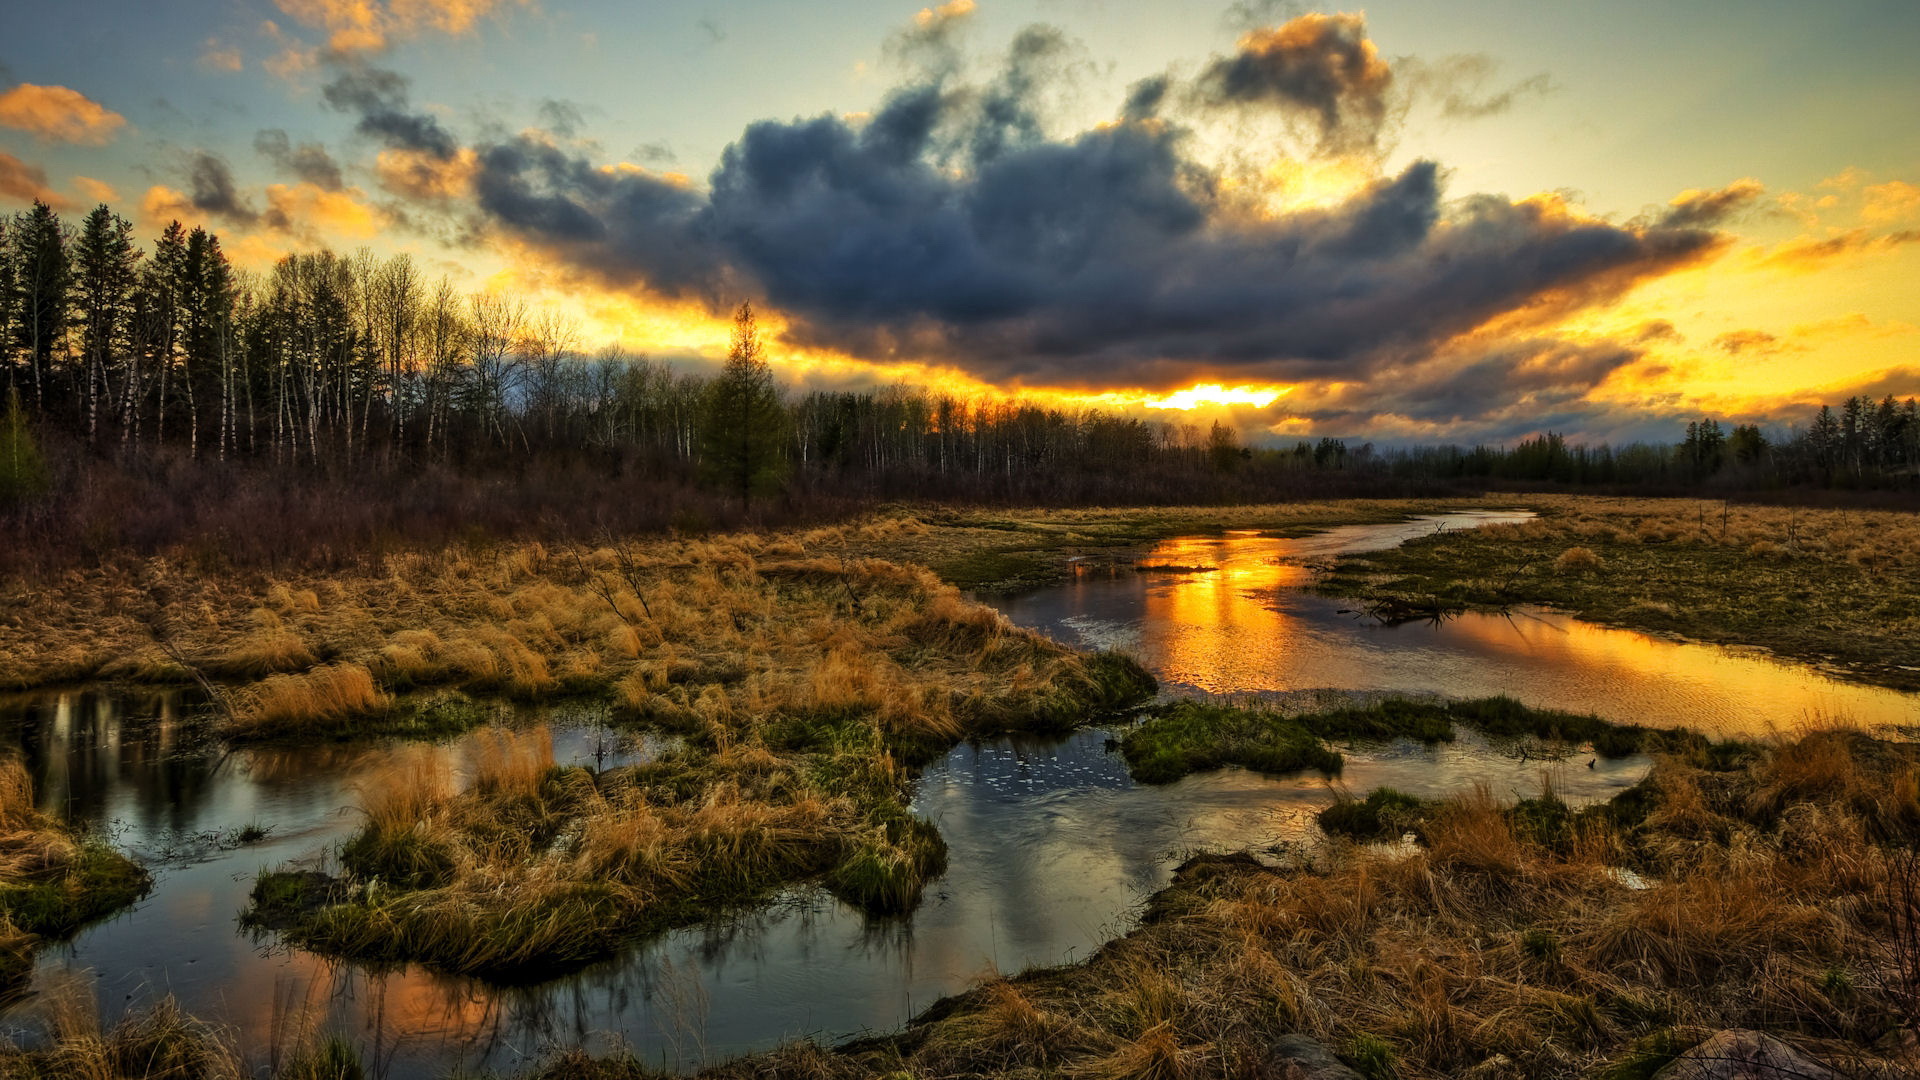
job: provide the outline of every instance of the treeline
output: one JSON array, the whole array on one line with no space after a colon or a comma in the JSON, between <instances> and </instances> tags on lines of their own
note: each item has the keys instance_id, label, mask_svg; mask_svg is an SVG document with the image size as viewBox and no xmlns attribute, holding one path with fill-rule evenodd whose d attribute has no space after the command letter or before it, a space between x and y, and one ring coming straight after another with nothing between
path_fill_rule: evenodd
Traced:
<instances>
[{"instance_id":1,"label":"treeline","mask_svg":"<svg viewBox=\"0 0 1920 1080\"><path fill-rule=\"evenodd\" d=\"M1913 487L1920 450L1914 402L1852 400L1780 438L1703 419L1674 445L1584 446L1549 434L1514 446L1380 450L1329 438L1283 446L1245 446L1234 430L905 389L781 392L767 366L747 310L725 368L706 376L610 347L589 352L571 322L511 296L463 293L403 256L292 254L261 275L235 270L214 233L173 224L143 248L126 219L101 205L75 225L39 204L0 222L0 510L11 533L4 564L199 543L209 556L243 561L360 556L389 544L504 531L693 528L838 516L857 506L904 498L1047 503L1160 503L1442 493L1538 483L1623 490L1754 490L1792 486Z\"/></svg>"},{"instance_id":2,"label":"treeline","mask_svg":"<svg viewBox=\"0 0 1920 1080\"><path fill-rule=\"evenodd\" d=\"M1380 466L1401 474L1433 478L1486 479L1666 492L1759 492L1792 488L1920 491L1920 402L1886 397L1877 402L1856 395L1837 408L1823 404L1804 426L1794 425L1770 438L1758 425L1736 424L1725 430L1714 417L1688 423L1682 440L1671 444L1637 443L1621 446L1573 444L1553 432L1525 440L1511 447L1437 448L1397 451ZM1295 456L1325 458L1326 452L1301 443Z\"/></svg>"}]
</instances>

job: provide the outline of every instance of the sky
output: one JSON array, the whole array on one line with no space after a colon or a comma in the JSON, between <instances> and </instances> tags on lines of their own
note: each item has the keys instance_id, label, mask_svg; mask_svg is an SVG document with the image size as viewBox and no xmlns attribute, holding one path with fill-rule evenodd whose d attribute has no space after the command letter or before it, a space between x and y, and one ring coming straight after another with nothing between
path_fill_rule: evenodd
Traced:
<instances>
[{"instance_id":1,"label":"sky","mask_svg":"<svg viewBox=\"0 0 1920 1080\"><path fill-rule=\"evenodd\" d=\"M129 217L149 242L170 219L209 227L241 268L264 274L285 254L322 248L402 254L461 289L515 291L570 318L582 350L609 345L698 366L725 352L730 311L754 302L778 373L793 386L912 385L1196 423L1223 417L1261 441L1329 435L1401 443L1508 441L1551 430L1590 440L1664 439L1697 416L1786 426L1822 401L1920 391L1920 6L1910 0L1437 4L1408 0L1348 8L1255 1L1007 0L647 3L547 0L69 0L10 7L0 45L0 211L46 200L74 220L102 201Z\"/></svg>"}]
</instances>

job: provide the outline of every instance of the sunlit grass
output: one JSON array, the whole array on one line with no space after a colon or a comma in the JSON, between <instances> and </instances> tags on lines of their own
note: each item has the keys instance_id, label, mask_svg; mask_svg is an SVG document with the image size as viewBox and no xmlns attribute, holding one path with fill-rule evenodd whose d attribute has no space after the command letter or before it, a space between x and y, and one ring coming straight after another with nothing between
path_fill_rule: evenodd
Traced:
<instances>
[{"instance_id":1,"label":"sunlit grass","mask_svg":"<svg viewBox=\"0 0 1920 1080\"><path fill-rule=\"evenodd\" d=\"M1381 611L1413 614L1530 603L1548 604L1587 619L1721 643L1765 646L1784 656L1843 665L1856 677L1898 688L1920 690L1920 514L1737 505L1688 499L1638 499L1537 495L1524 501L1543 512L1537 520L1423 537L1399 548L1346 558L1325 588L1378 605Z\"/></svg>"}]
</instances>

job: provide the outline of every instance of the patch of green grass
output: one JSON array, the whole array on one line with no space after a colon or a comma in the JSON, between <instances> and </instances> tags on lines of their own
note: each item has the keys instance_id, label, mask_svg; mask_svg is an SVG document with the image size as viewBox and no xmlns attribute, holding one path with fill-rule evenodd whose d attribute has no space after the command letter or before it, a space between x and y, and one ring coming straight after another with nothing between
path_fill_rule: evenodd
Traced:
<instances>
[{"instance_id":1,"label":"patch of green grass","mask_svg":"<svg viewBox=\"0 0 1920 1080\"><path fill-rule=\"evenodd\" d=\"M1520 800L1506 812L1516 835L1550 850L1564 852L1570 848L1574 837L1575 813L1564 801L1550 793L1537 797Z\"/></svg>"},{"instance_id":2,"label":"patch of green grass","mask_svg":"<svg viewBox=\"0 0 1920 1080\"><path fill-rule=\"evenodd\" d=\"M1525 954L1534 959L1546 962L1553 962L1559 959L1561 951L1560 941L1552 931L1533 927L1523 932L1520 939L1520 947Z\"/></svg>"},{"instance_id":3,"label":"patch of green grass","mask_svg":"<svg viewBox=\"0 0 1920 1080\"><path fill-rule=\"evenodd\" d=\"M1663 1028L1633 1042L1624 1055L1598 1072L1595 1080L1649 1080L1681 1055L1698 1044L1698 1038L1684 1038L1670 1028Z\"/></svg>"},{"instance_id":4,"label":"patch of green grass","mask_svg":"<svg viewBox=\"0 0 1920 1080\"><path fill-rule=\"evenodd\" d=\"M1344 1056L1354 1069L1370 1080L1393 1080L1398 1076L1397 1057L1391 1045L1383 1039L1370 1033L1362 1032L1354 1036L1346 1046Z\"/></svg>"},{"instance_id":5,"label":"patch of green grass","mask_svg":"<svg viewBox=\"0 0 1920 1080\"><path fill-rule=\"evenodd\" d=\"M63 938L141 898L151 885L151 878L143 869L97 838L83 838L73 858L45 879L0 886L0 908L20 930L46 938Z\"/></svg>"},{"instance_id":6,"label":"patch of green grass","mask_svg":"<svg viewBox=\"0 0 1920 1080\"><path fill-rule=\"evenodd\" d=\"M969 551L954 557L933 562L931 567L941 579L963 590L988 593L1011 593L1048 585L1062 577L1062 556L1050 550L1022 548L987 548Z\"/></svg>"},{"instance_id":7,"label":"patch of green grass","mask_svg":"<svg viewBox=\"0 0 1920 1080\"><path fill-rule=\"evenodd\" d=\"M1531 736L1574 743L1591 742L1602 755L1619 756L1649 748L1660 734L1587 716L1530 708L1509 697L1450 702L1390 698L1367 705L1336 708L1310 714L1286 715L1262 706L1181 701L1148 709L1146 721L1123 737L1122 748L1135 779L1150 783L1167 783L1187 774L1232 764L1274 774L1314 769L1336 775L1343 759L1322 740L1388 740L1406 738L1431 744L1455 739L1456 724L1466 724L1498 739Z\"/></svg>"},{"instance_id":8,"label":"patch of green grass","mask_svg":"<svg viewBox=\"0 0 1920 1080\"><path fill-rule=\"evenodd\" d=\"M370 823L352 837L341 849L340 858L342 866L361 878L380 881L397 888L416 889L436 887L450 881L455 870L452 851L443 843L418 828L390 827Z\"/></svg>"},{"instance_id":9,"label":"patch of green grass","mask_svg":"<svg viewBox=\"0 0 1920 1080\"><path fill-rule=\"evenodd\" d=\"M872 914L889 915L905 914L915 908L927 883L938 877L946 868L947 848L935 825L911 816L896 818L877 830L875 835L859 843L825 876L826 887L841 899Z\"/></svg>"},{"instance_id":10,"label":"patch of green grass","mask_svg":"<svg viewBox=\"0 0 1920 1080\"><path fill-rule=\"evenodd\" d=\"M1318 814L1318 821L1323 831L1362 840L1385 840L1399 837L1415 824L1425 805L1421 799L1389 787L1381 787L1368 794L1364 799L1343 799L1324 809Z\"/></svg>"},{"instance_id":11,"label":"patch of green grass","mask_svg":"<svg viewBox=\"0 0 1920 1080\"><path fill-rule=\"evenodd\" d=\"M1295 719L1263 709L1186 700L1153 707L1146 721L1126 733L1120 745L1134 779L1147 783L1169 783L1193 772L1215 769L1231 764L1267 773L1285 773L1313 769L1336 775L1343 766L1343 758Z\"/></svg>"}]
</instances>

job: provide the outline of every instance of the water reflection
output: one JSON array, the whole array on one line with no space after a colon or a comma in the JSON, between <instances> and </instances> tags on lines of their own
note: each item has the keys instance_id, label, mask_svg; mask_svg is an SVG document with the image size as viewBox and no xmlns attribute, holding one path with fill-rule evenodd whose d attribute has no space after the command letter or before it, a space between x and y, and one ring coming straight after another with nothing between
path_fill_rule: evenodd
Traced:
<instances>
[{"instance_id":1,"label":"water reflection","mask_svg":"<svg viewBox=\"0 0 1920 1080\"><path fill-rule=\"evenodd\" d=\"M873 922L819 890L799 889L760 909L671 934L612 962L547 985L503 991L410 968L379 973L249 939L235 925L254 875L265 866L322 859L356 825L354 790L387 762L390 744L223 750L191 711L164 695L73 693L0 705L0 739L22 752L45 806L116 831L118 842L155 865L156 890L133 910L43 954L35 979L40 998L15 1007L0 1024L27 1030L58 986L78 983L108 1021L159 993L173 992L189 1012L234 1029L258 1065L291 1030L340 1031L361 1045L377 1076L439 1076L453 1069L512 1071L554 1046L629 1047L649 1061L680 1069L803 1036L826 1040L899 1026L920 1009L986 973L1077 960L1125 929L1183 855L1198 849L1283 849L1313 836L1313 814L1333 798L1321 777L1270 778L1231 769L1152 789L1136 787L1098 729L1056 743L1007 740L957 748L916 784L914 810L937 823L950 848L949 869L910 918ZM1433 530L1433 521L1352 528L1294 541L1247 534L1162 544L1153 561L1218 567L1214 573L1093 579L1006 602L1011 617L1073 641L1133 648L1176 690L1313 697L1316 687L1482 694L1508 691L1530 701L1654 722L1736 729L1820 708L1870 720L1914 718L1912 697L1835 683L1798 667L1535 615L1384 628L1341 614L1337 603L1292 587L1309 579L1308 563ZM1385 783L1427 796L1482 782L1503 796L1535 794L1545 782L1577 801L1606 797L1636 782L1646 761L1520 760L1471 736L1434 748L1407 743L1353 749L1342 783L1362 792ZM548 716L559 762L614 764L659 752L659 745L619 737L589 715ZM273 827L261 845L202 844L180 858L181 837L228 834L252 823ZM465 772L466 741L436 744L457 777ZM1468 527L1498 515L1453 515L1446 527Z\"/></svg>"},{"instance_id":2,"label":"water reflection","mask_svg":"<svg viewBox=\"0 0 1920 1080\"><path fill-rule=\"evenodd\" d=\"M1297 587L1312 580L1312 565L1344 552L1377 549L1386 539L1522 516L1485 513L1428 518L1385 532L1369 526L1347 527L1298 541L1248 533L1167 541L1146 557L1152 563L1216 568L1208 573L1134 574L1088 579L1006 601L1002 608L1016 621L1082 646L1119 646L1133 651L1173 689L1214 694L1292 694L1317 688L1474 696L1509 693L1533 705L1595 713L1612 719L1730 734L1760 733L1826 717L1872 726L1920 721L1920 699L1904 693L1840 681L1804 664L1777 661L1762 652L1683 643L1591 624L1535 608L1507 615L1470 613L1441 622L1384 626L1345 610L1341 602Z\"/></svg>"},{"instance_id":3,"label":"water reflection","mask_svg":"<svg viewBox=\"0 0 1920 1080\"><path fill-rule=\"evenodd\" d=\"M1103 730L1085 730L1062 742L1007 740L959 748L920 779L913 808L938 824L950 847L950 867L911 918L875 922L818 890L797 890L762 909L669 935L626 957L546 986L500 990L411 968L378 973L251 939L234 922L257 870L289 860L320 858L354 826L352 787L380 767L385 747L245 750L226 755L189 728L177 730L172 754L156 754L165 707L94 696L15 714L7 725L42 777L104 776L84 803L133 850L151 857L183 832L229 831L254 821L275 826L266 843L159 864L155 892L135 909L44 955L36 979L41 998L14 1010L5 1023L26 1029L60 985L79 983L109 1020L160 993L173 993L194 1014L232 1027L259 1062L293 1030L346 1032L388 1076L439 1075L454 1067L512 1070L553 1046L630 1047L653 1062L684 1068L802 1036L829 1039L897 1027L921 1008L988 973L1072 961L1126 930L1144 899L1169 881L1172 867L1190 851L1282 846L1309 838L1313 813L1331 798L1319 777L1274 779L1228 770L1155 790L1134 786ZM1532 792L1541 782L1541 765L1502 758L1470 740L1452 747L1378 747L1352 755L1348 779L1359 789L1385 783L1430 793L1465 777ZM1552 766L1575 797L1599 797L1633 781L1633 762L1593 771L1573 761ZM579 762L603 747L604 728L556 726L556 758ZM463 759L462 740L439 746L452 765ZM80 789L67 779L42 788L48 793ZM160 776L195 777L168 787Z\"/></svg>"}]
</instances>

